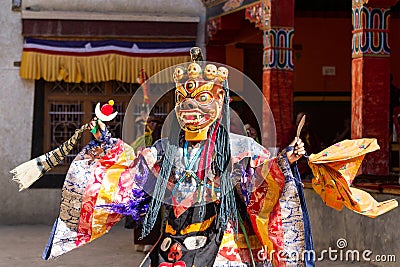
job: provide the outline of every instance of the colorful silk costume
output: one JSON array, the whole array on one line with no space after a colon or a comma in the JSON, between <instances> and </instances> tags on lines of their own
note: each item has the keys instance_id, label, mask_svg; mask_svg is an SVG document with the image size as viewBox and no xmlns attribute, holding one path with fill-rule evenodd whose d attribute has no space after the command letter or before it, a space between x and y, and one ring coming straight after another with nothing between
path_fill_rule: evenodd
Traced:
<instances>
[{"instance_id":1,"label":"colorful silk costume","mask_svg":"<svg viewBox=\"0 0 400 267\"><path fill-rule=\"evenodd\" d=\"M245 233L240 228L237 235L233 228L234 222L230 221L225 230L216 227L217 213L216 204L207 203L205 218L199 219L199 205L189 208L176 218L179 206L169 206L161 238L142 266L148 266L153 259L153 266L190 266L188 261L196 266L249 266L252 261L250 251L256 264L268 267L270 256L268 252L275 251L272 255L274 266L313 266L312 259L307 262L300 261L293 262L290 257L285 259L286 254L300 253L312 250L312 238L300 180L288 163L283 153L271 159L267 150L248 137L231 134L231 144L233 168L231 175L232 179L238 182L235 188L237 193L236 198ZM98 206L109 203L128 203L128 205L121 205L113 210L123 214L129 214L138 220L142 220L150 201L147 186L152 186L160 168L167 139L161 139L153 147L144 149L136 158L131 147L120 140L111 138L107 132L103 132L102 138L89 143L76 158L71 165L62 192L62 201L60 215L56 221L48 244L43 254L44 259L56 257L91 241L107 232L122 217ZM184 172L183 161L183 148L179 148L174 160L178 164L171 176L171 183ZM189 155L194 155L200 147L190 149ZM197 248L196 253L186 248ZM168 265L169 261L175 261L175 265ZM214 242L211 248L209 244L213 237ZM186 217L193 217L188 224ZM189 259L185 259L183 255L190 255ZM201 234L208 238L205 242ZM336 199L338 203L346 200ZM215 265L206 265L211 261ZM213 253L203 249L211 249ZM190 188L190 184L183 187Z\"/></svg>"},{"instance_id":2,"label":"colorful silk costume","mask_svg":"<svg viewBox=\"0 0 400 267\"><path fill-rule=\"evenodd\" d=\"M231 134L231 144L233 169L230 177L236 182L236 198L246 234L240 228L237 238L233 228L234 222L229 222L227 229L216 228L218 206L214 201L207 204L205 218L200 220L198 211L201 206L189 207L177 219L177 213L181 211L179 206L170 206L161 238L143 265L148 266L148 260L153 260L152 266L229 266L248 266L244 263L251 263L250 248L255 262L263 262L269 257L267 251L302 251L306 249L305 237L304 228L309 226L303 219L303 213L295 181L284 154L269 160L269 152L249 137ZM53 258L93 240L107 231L122 217L97 206L108 203L127 203L131 201L130 205L121 206L119 212L132 215L139 219L146 211L149 201L145 187L154 184L168 139L161 139L152 147L144 150L136 158L131 147L117 139L110 138L109 134L104 132L102 138L91 142L76 158L71 165L62 192L62 202L60 216L55 223L49 243L43 255L44 259ZM174 160L177 164L172 173L170 181L176 183L175 177L181 177L184 171L183 160L184 148L179 148ZM193 180L179 188L184 198L185 190L190 190ZM178 262L185 260L186 265L161 265L162 262L174 261ZM201 146L189 149L189 154L194 156ZM276 266L291 266L279 261L276 258ZM196 218L184 219L191 216ZM169 242L171 247L166 248ZM300 266L305 264L296 263Z\"/></svg>"},{"instance_id":3,"label":"colorful silk costume","mask_svg":"<svg viewBox=\"0 0 400 267\"><path fill-rule=\"evenodd\" d=\"M102 130L100 139L92 141L80 152L71 164L63 187L60 214L54 225L49 241L43 254L44 259L54 258L96 239L105 233L125 215L143 223L143 236L147 235L153 227L161 206L166 206L160 238L141 265L145 267L192 266L200 267L251 266L314 266L313 250L310 224L301 181L296 164L290 165L286 154L292 147L282 151L277 157L271 158L269 151L248 137L229 133L229 92L227 83L228 69L207 63L204 72L199 64L194 62L186 69L178 66L173 74L176 85L176 114L172 129L176 133L157 141L153 146L135 153L133 148L119 139L112 138L108 132ZM370 211L378 215L396 206L397 202L393 201L383 209L369 198L364 201L352 197L357 191L349 189L353 177L363 155L376 149L372 148L359 151L359 146L367 144L366 140L346 142L346 151L331 149L326 153L341 151L352 156L333 157L324 162L324 155L311 155L310 166L315 172L314 187L328 205L339 209L344 205L362 214L371 215ZM336 192L333 201L330 191ZM352 170L350 174L346 171L347 166ZM365 205L373 203L371 209Z\"/></svg>"}]
</instances>

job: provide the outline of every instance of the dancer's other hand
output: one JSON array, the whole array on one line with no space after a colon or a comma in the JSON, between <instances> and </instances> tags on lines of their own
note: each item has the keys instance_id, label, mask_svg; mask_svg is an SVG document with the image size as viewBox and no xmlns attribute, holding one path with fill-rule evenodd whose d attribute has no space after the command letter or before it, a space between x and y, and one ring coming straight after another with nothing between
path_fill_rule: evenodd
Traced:
<instances>
[{"instance_id":1,"label":"dancer's other hand","mask_svg":"<svg viewBox=\"0 0 400 267\"><path fill-rule=\"evenodd\" d=\"M300 138L296 137L295 138L289 145L289 147L293 147L294 148L286 152L287 157L290 163L291 164L295 162L301 158L306 152L305 150L303 141Z\"/></svg>"}]
</instances>

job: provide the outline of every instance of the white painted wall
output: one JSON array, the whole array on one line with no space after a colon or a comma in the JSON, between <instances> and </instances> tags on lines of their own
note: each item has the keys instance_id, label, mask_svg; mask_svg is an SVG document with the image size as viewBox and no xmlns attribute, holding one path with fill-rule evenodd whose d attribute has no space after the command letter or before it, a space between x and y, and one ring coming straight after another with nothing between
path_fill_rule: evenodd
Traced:
<instances>
[{"instance_id":1,"label":"white painted wall","mask_svg":"<svg viewBox=\"0 0 400 267\"><path fill-rule=\"evenodd\" d=\"M148 0L146 1L140 0L87 0L83 1L79 0L54 0L50 1L46 0L23 0L22 2L23 8L35 6L44 10L80 11L112 12L142 13L144 12L153 14L157 13L162 14L174 14L197 15L205 12L205 8L200 0Z\"/></svg>"},{"instance_id":2,"label":"white painted wall","mask_svg":"<svg viewBox=\"0 0 400 267\"><path fill-rule=\"evenodd\" d=\"M51 224L58 215L61 189L37 189L18 192L17 184L11 181L12 175L8 172L18 165L30 159L33 113L34 81L28 80L22 80L19 76L19 68L13 66L13 62L17 62L21 60L23 40L21 33L21 12L12 11L11 6L12 0L2 0L0 7L0 60L0 134L1 138L0 145L1 156L0 165L0 224L35 224L40 223ZM200 0L179 0L171 1L159 0L155 1L131 0L89 0L83 1L71 0L67 1L63 0L23 0L22 9L28 7L43 10L78 11L103 12L122 12L144 14L142 13L186 16L191 15L200 17L197 43L204 48L204 31L205 9Z\"/></svg>"},{"instance_id":3,"label":"white painted wall","mask_svg":"<svg viewBox=\"0 0 400 267\"><path fill-rule=\"evenodd\" d=\"M200 17L200 22L198 26L198 32L197 45L203 49L203 53L205 54L205 21L206 17L205 12L205 8L200 0L120 0L88 0L84 1L78 0L50 0L22 0L23 9L24 8L30 7L34 9L45 10L74 11L107 12L118 12L134 14L141 14L146 13L152 15L191 15Z\"/></svg>"},{"instance_id":4,"label":"white painted wall","mask_svg":"<svg viewBox=\"0 0 400 267\"><path fill-rule=\"evenodd\" d=\"M2 27L0 27L0 120L1 123L0 132L1 139L0 144L1 157L0 164L0 224L13 223L50 223L50 219L54 218L57 212L60 196L60 190L29 190L19 193L17 185L11 181L11 175L8 171L19 164L30 159L33 112L34 82L20 79L19 74L19 67L14 67L13 63L21 60L21 55L23 40L21 33L21 21L20 12L15 12L11 11L11 1L2 1L2 5L0 11L0 19Z\"/></svg>"}]
</instances>

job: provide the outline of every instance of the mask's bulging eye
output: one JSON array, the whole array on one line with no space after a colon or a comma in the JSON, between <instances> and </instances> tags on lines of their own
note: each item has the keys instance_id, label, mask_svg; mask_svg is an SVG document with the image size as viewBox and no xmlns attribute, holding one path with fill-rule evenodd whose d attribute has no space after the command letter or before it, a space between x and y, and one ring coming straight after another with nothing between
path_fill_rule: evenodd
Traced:
<instances>
[{"instance_id":1,"label":"mask's bulging eye","mask_svg":"<svg viewBox=\"0 0 400 267\"><path fill-rule=\"evenodd\" d=\"M203 104L208 104L212 102L213 98L211 94L207 92L203 92L199 94L195 96L195 98L198 103Z\"/></svg>"},{"instance_id":2,"label":"mask's bulging eye","mask_svg":"<svg viewBox=\"0 0 400 267\"><path fill-rule=\"evenodd\" d=\"M184 242L183 242L187 249L189 250L193 250L201 248L205 246L207 239L207 237L203 236L193 236L185 238Z\"/></svg>"},{"instance_id":3,"label":"mask's bulging eye","mask_svg":"<svg viewBox=\"0 0 400 267\"><path fill-rule=\"evenodd\" d=\"M165 252L166 251L168 250L171 245L172 241L172 239L170 237L166 237L162 242L160 246L160 249Z\"/></svg>"}]
</instances>

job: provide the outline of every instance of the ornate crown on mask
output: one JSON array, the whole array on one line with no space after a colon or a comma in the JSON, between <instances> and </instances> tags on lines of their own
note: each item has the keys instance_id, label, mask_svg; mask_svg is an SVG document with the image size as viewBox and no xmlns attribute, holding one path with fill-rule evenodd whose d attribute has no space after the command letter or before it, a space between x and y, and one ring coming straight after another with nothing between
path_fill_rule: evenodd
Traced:
<instances>
[{"instance_id":1,"label":"ornate crown on mask","mask_svg":"<svg viewBox=\"0 0 400 267\"><path fill-rule=\"evenodd\" d=\"M218 67L213 64L207 64L203 70L200 64L193 62L185 68L181 66L175 68L173 76L176 86L176 104L175 109L180 126L186 133L187 140L203 140L208 137L206 134L209 127L220 117L225 93L223 87L223 83L227 80L229 70L225 67Z\"/></svg>"},{"instance_id":2,"label":"ornate crown on mask","mask_svg":"<svg viewBox=\"0 0 400 267\"><path fill-rule=\"evenodd\" d=\"M214 85L220 86L228 77L228 69L225 67L218 67L213 64L207 64L203 71L202 67L196 62L203 62L203 54L201 48L197 47L192 47L190 50L190 56L193 63L189 64L187 68L177 67L174 72L173 77L177 87L182 87L183 84L185 89L189 92L197 89L197 88L206 84L211 87ZM195 84L192 83L195 82Z\"/></svg>"},{"instance_id":3,"label":"ornate crown on mask","mask_svg":"<svg viewBox=\"0 0 400 267\"><path fill-rule=\"evenodd\" d=\"M174 72L173 77L175 82L177 86L180 85L188 80L202 81L203 84L208 83L214 82L214 84L220 84L224 82L228 77L229 70L225 67L218 67L213 64L207 64L203 70L199 64L193 61L186 69L182 67L177 67Z\"/></svg>"}]
</instances>

